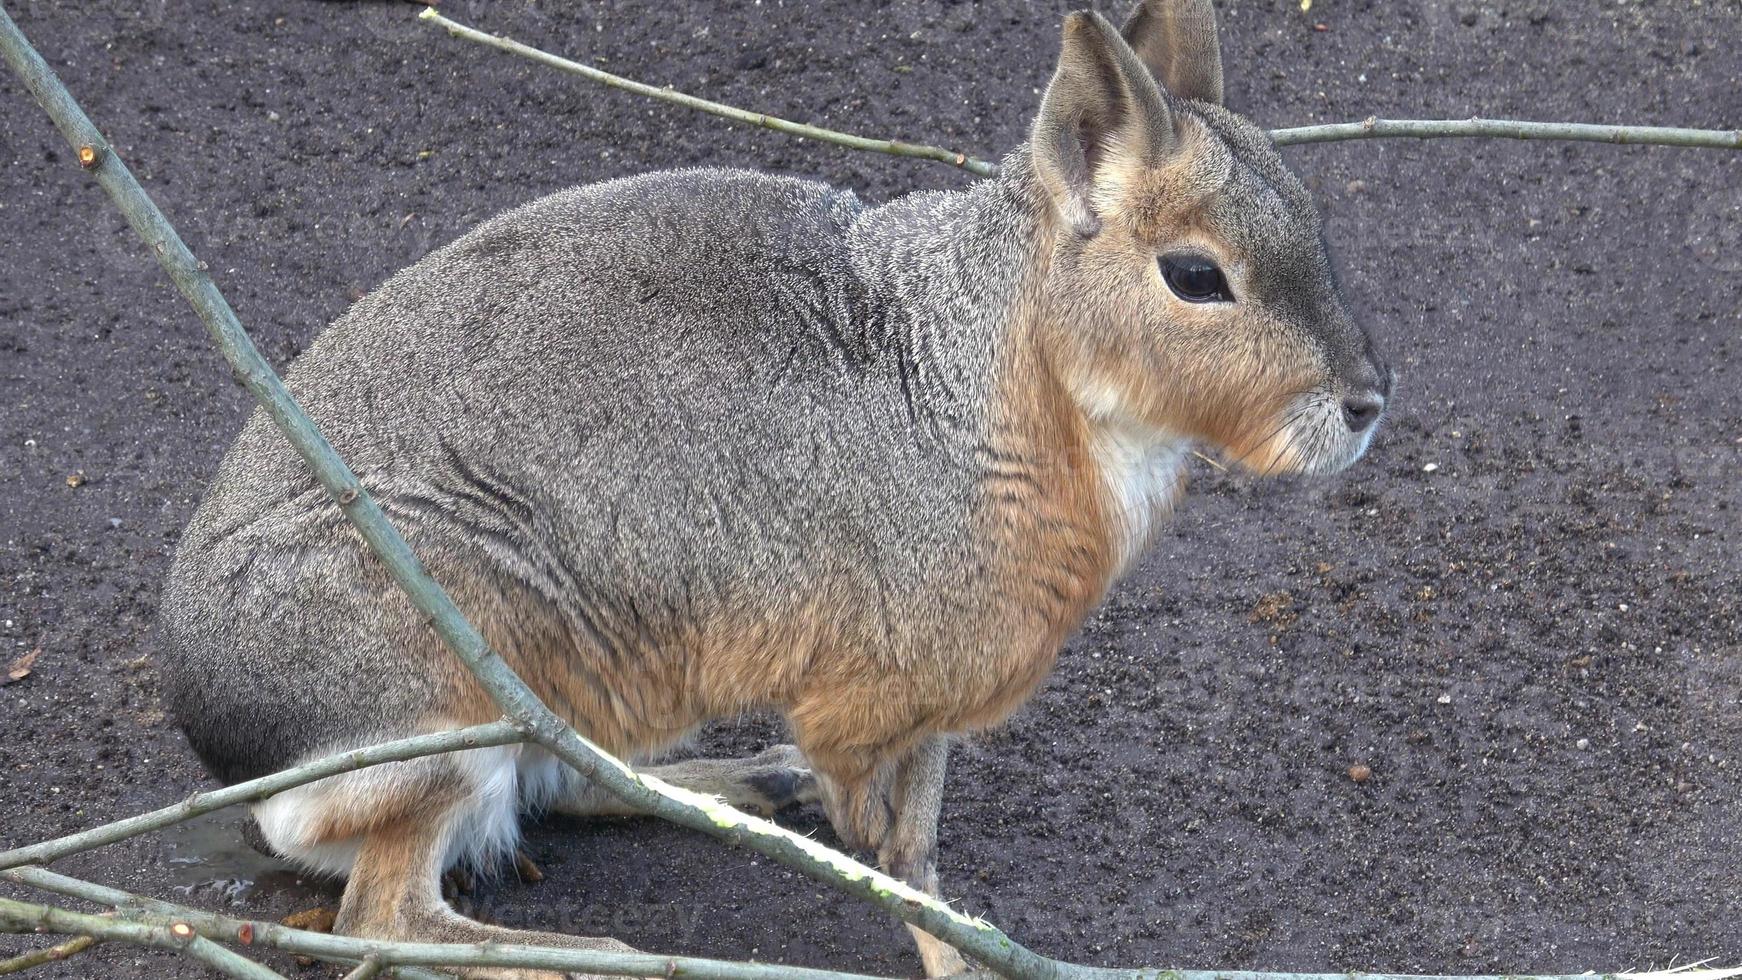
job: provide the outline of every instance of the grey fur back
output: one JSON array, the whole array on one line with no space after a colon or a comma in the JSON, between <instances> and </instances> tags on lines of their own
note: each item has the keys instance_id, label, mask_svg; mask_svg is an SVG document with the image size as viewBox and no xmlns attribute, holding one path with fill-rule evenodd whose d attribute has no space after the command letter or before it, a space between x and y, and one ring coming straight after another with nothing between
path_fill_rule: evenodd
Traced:
<instances>
[{"instance_id":1,"label":"grey fur back","mask_svg":"<svg viewBox=\"0 0 1742 980\"><path fill-rule=\"evenodd\" d=\"M965 193L915 195L877 209L821 184L728 170L663 173L560 192L497 217L394 277L326 329L286 375L290 387L444 585L524 590L609 657L677 656L649 640L725 615L756 620L827 582L861 589L865 617L883 617L893 656L920 638L901 631L949 629L941 608L977 568L968 527L980 487L971 463L986 440L999 336L1035 216L1010 181L985 181ZM407 608L264 414L256 412L223 463L179 550L161 613L170 698L198 753L226 781L265 773L320 749L388 735L438 694L391 649Z\"/></svg>"}]
</instances>

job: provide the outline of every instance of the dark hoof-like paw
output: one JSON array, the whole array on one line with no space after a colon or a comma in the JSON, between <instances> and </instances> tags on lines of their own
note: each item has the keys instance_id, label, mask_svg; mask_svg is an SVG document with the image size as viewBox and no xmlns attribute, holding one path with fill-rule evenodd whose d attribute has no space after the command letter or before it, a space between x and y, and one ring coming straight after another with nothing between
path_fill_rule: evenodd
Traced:
<instances>
[{"instance_id":1,"label":"dark hoof-like paw","mask_svg":"<svg viewBox=\"0 0 1742 980\"><path fill-rule=\"evenodd\" d=\"M801 752L793 745L777 745L748 760L755 768L743 777L744 798L734 801L735 805L767 815L787 807L816 801L820 797L815 778Z\"/></svg>"}]
</instances>

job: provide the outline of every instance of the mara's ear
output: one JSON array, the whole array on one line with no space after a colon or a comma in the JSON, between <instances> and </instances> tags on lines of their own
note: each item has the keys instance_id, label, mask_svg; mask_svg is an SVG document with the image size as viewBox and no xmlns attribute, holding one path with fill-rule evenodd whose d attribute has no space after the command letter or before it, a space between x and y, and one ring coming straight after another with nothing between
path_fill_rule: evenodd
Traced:
<instances>
[{"instance_id":1,"label":"mara's ear","mask_svg":"<svg viewBox=\"0 0 1742 980\"><path fill-rule=\"evenodd\" d=\"M1031 134L1031 148L1037 175L1051 194L1058 209L1079 235L1093 236L1102 224L1093 207L1093 190L1110 153L1131 154L1145 162L1159 159L1176 144L1172 117L1157 84L1129 46L1103 17L1093 12L1074 12L1065 18L1059 63L1046 91Z\"/></svg>"},{"instance_id":2,"label":"mara's ear","mask_svg":"<svg viewBox=\"0 0 1742 980\"><path fill-rule=\"evenodd\" d=\"M1211 0L1142 0L1122 28L1122 36L1168 93L1176 97L1221 105L1223 101L1223 82L1216 17Z\"/></svg>"}]
</instances>

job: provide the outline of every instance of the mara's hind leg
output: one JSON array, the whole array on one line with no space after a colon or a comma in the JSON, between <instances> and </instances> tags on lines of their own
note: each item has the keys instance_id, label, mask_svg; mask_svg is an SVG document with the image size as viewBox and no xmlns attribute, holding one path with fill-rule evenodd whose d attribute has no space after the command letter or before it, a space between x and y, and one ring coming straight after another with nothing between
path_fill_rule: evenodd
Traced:
<instances>
[{"instance_id":1,"label":"mara's hind leg","mask_svg":"<svg viewBox=\"0 0 1742 980\"><path fill-rule=\"evenodd\" d=\"M443 814L434 800L428 814L408 816L373 829L364 836L343 895L334 931L362 938L417 942L531 944L576 949L633 952L630 947L611 939L581 937L487 925L461 916L445 903L440 893L440 877L452 835L458 822L453 809ZM566 975L549 971L502 968L461 969L457 975L474 980L555 980Z\"/></svg>"},{"instance_id":2,"label":"mara's hind leg","mask_svg":"<svg viewBox=\"0 0 1742 980\"><path fill-rule=\"evenodd\" d=\"M866 768L830 767L819 764L819 782L825 809L838 836L850 847L874 852L884 872L935 898L941 897L936 865L936 831L942 796L949 743L947 736L931 736L893 762ZM941 977L965 971L967 963L956 950L922 930L909 925L928 977Z\"/></svg>"},{"instance_id":3,"label":"mara's hind leg","mask_svg":"<svg viewBox=\"0 0 1742 980\"><path fill-rule=\"evenodd\" d=\"M767 815L791 805L813 802L819 798L816 783L802 754L792 745L778 745L746 759L696 759L638 770L688 790L721 797L732 807ZM551 805L554 811L574 816L629 816L641 813L579 775L571 775L569 786Z\"/></svg>"},{"instance_id":4,"label":"mara's hind leg","mask_svg":"<svg viewBox=\"0 0 1742 980\"><path fill-rule=\"evenodd\" d=\"M362 938L415 942L535 944L577 949L629 951L618 941L490 926L461 916L443 901L440 876L453 862L475 863L511 852L517 837L522 745L471 750L384 765L329 778L284 792L252 807L263 837L273 851L306 867L348 876L333 931ZM459 973L475 980L553 980L562 974L535 970L477 968Z\"/></svg>"}]
</instances>

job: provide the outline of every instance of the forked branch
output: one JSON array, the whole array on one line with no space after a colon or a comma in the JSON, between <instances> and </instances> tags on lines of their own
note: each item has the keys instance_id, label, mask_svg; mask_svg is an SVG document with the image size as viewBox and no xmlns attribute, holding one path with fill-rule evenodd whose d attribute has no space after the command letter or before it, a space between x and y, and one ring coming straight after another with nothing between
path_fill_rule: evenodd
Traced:
<instances>
[{"instance_id":1,"label":"forked branch","mask_svg":"<svg viewBox=\"0 0 1742 980\"><path fill-rule=\"evenodd\" d=\"M489 949L501 954L478 960L474 965L525 965L552 962L534 958L529 947L386 943L306 932L275 924L250 922L147 898L36 868L0 872L0 879L118 908L127 920L146 923L185 923L205 939L234 942L244 929L250 930L247 942L332 962L356 962L373 957L385 965L419 961L446 966L474 962L467 959L449 959L446 951ZM1103 980L1731 980L1742 975L1742 970L1711 969L1699 963L1664 971L1603 974L1471 976L1407 975L1354 973L1324 974L1241 971L1107 970L1093 971ZM877 980L818 970L803 970L769 965L725 963L687 958L653 957L661 966L656 975L737 980ZM397 965L393 968L406 980L445 980L417 967ZM733 968L729 974L709 970ZM755 973L737 972L746 966ZM599 963L621 964L601 958ZM594 966L593 972L611 972Z\"/></svg>"},{"instance_id":2,"label":"forked branch","mask_svg":"<svg viewBox=\"0 0 1742 980\"><path fill-rule=\"evenodd\" d=\"M1399 120L1370 117L1362 121L1286 128L1269 131L1273 142L1281 146L1380 138L1491 138L1599 142L1617 144L1742 149L1742 130L1714 130L1668 127L1539 122L1477 118L1450 120ZM997 174L997 164L935 146L864 137L790 121L629 79L455 21L428 7L418 15L421 20L445 30L450 35L513 54L609 86L741 122L854 149L943 162L985 177Z\"/></svg>"},{"instance_id":3,"label":"forked branch","mask_svg":"<svg viewBox=\"0 0 1742 980\"><path fill-rule=\"evenodd\" d=\"M221 789L195 794L180 803L59 838L0 853L0 869L46 864L65 856L124 840L236 804L258 802L289 789L335 775L387 763L454 751L525 742L526 736L510 722L496 722L458 730L413 737L341 753Z\"/></svg>"},{"instance_id":4,"label":"forked branch","mask_svg":"<svg viewBox=\"0 0 1742 980\"><path fill-rule=\"evenodd\" d=\"M602 84L721 117L803 138L827 142L853 149L942 162L981 176L997 173L997 164L936 146L864 137L792 121L763 113L755 112L637 81L555 55L510 39L482 32L443 16L433 7L426 7L419 15L420 19L445 29L449 34L517 55Z\"/></svg>"},{"instance_id":5,"label":"forked branch","mask_svg":"<svg viewBox=\"0 0 1742 980\"><path fill-rule=\"evenodd\" d=\"M37 867L20 867L0 872L0 880L116 909L121 916L134 921L158 923L184 923L204 938L222 943L269 947L322 960L350 964L367 953L359 948L355 951L328 943L333 937L273 923L240 920L87 881ZM452 978L415 967L399 967L396 971L400 980L448 980Z\"/></svg>"},{"instance_id":6,"label":"forked branch","mask_svg":"<svg viewBox=\"0 0 1742 980\"><path fill-rule=\"evenodd\" d=\"M693 978L697 980L883 980L877 977L823 970L676 956L494 944L445 944L377 941L305 931L274 923L247 921L150 900L34 867L0 873L1 878L117 908L119 917L87 915L14 902L27 913L0 904L0 931L13 923L29 920L25 927L151 944L141 929L169 930L181 948L193 938L270 948L332 962L359 964L372 959L379 967L394 967L405 977L430 978L426 971L406 969L417 966L517 967L602 975Z\"/></svg>"},{"instance_id":7,"label":"forked branch","mask_svg":"<svg viewBox=\"0 0 1742 980\"><path fill-rule=\"evenodd\" d=\"M185 923L166 923L150 924L104 916L92 915L0 898L0 931L21 932L42 931L117 940L179 951L226 976L248 980L284 980L282 975L202 936Z\"/></svg>"},{"instance_id":8,"label":"forked branch","mask_svg":"<svg viewBox=\"0 0 1742 980\"><path fill-rule=\"evenodd\" d=\"M0 976L19 973L41 965L63 961L95 945L96 939L90 936L79 936L56 945L26 952L0 961Z\"/></svg>"}]
</instances>

